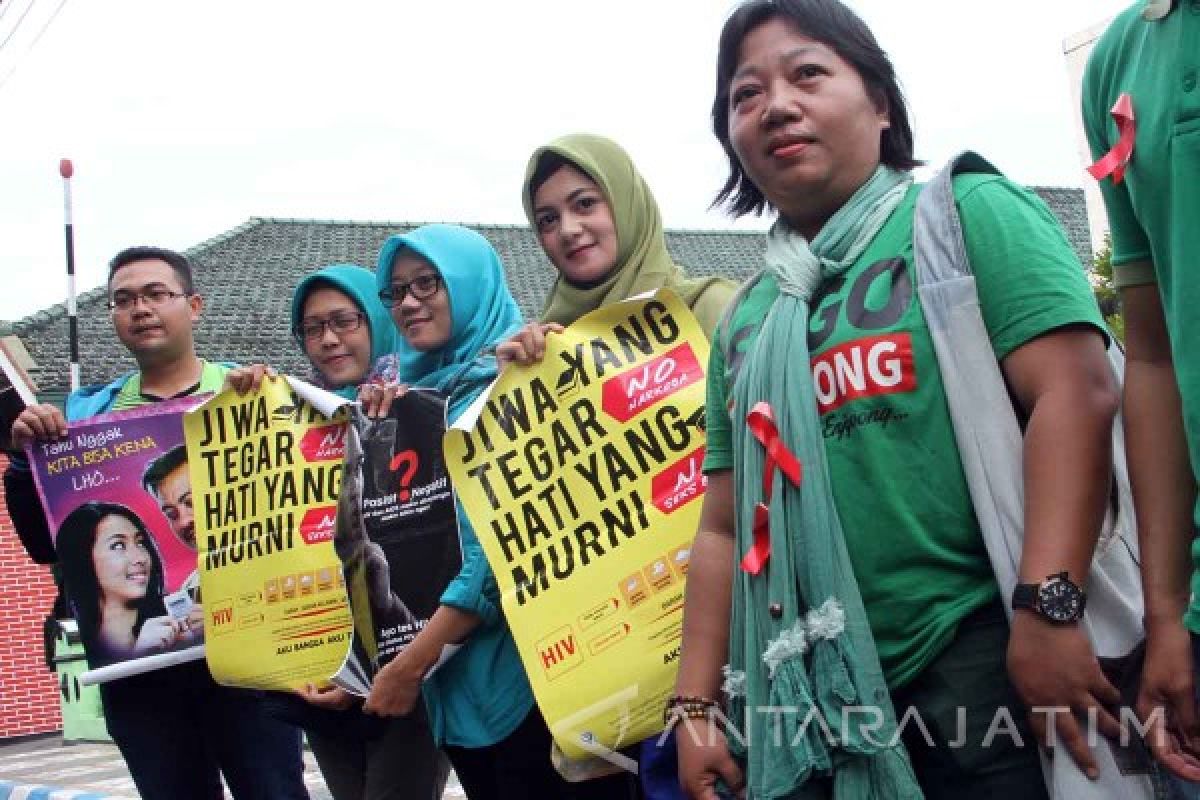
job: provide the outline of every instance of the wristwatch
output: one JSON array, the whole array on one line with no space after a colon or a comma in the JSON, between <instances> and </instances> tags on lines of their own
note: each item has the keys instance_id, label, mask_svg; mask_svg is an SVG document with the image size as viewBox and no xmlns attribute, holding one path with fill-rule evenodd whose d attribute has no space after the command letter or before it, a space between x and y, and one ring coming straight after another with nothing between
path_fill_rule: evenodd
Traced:
<instances>
[{"instance_id":1,"label":"wristwatch","mask_svg":"<svg viewBox=\"0 0 1200 800\"><path fill-rule=\"evenodd\" d=\"M1019 584L1014 587L1011 602L1013 610L1024 609L1031 610L1039 614L1052 623L1061 624L1075 623L1081 619L1086 603L1086 594L1080 587L1068 578L1068 573L1064 571L1050 576L1040 583L1032 584Z\"/></svg>"}]
</instances>

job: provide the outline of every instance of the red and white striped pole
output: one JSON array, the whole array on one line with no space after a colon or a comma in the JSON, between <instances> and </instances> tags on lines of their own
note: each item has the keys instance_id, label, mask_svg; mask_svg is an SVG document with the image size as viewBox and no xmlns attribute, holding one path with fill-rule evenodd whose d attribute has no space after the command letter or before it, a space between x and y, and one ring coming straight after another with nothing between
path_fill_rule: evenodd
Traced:
<instances>
[{"instance_id":1,"label":"red and white striped pole","mask_svg":"<svg viewBox=\"0 0 1200 800\"><path fill-rule=\"evenodd\" d=\"M70 357L70 385L72 392L80 388L80 365L76 297L76 281L75 276L71 190L70 180L73 174L73 165L69 159L61 159L58 169L63 180L64 194L64 210L67 280L67 300L69 349Z\"/></svg>"}]
</instances>

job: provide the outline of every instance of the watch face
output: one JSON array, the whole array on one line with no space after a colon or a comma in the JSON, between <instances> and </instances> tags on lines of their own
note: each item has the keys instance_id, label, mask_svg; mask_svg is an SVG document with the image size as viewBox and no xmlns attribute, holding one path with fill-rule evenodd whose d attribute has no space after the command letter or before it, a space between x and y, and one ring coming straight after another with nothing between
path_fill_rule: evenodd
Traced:
<instances>
[{"instance_id":1,"label":"watch face","mask_svg":"<svg viewBox=\"0 0 1200 800\"><path fill-rule=\"evenodd\" d=\"M1038 598L1040 610L1051 621L1064 623L1078 620L1082 614L1083 595L1080 589L1069 581L1059 578L1055 578L1046 581L1039 587Z\"/></svg>"}]
</instances>

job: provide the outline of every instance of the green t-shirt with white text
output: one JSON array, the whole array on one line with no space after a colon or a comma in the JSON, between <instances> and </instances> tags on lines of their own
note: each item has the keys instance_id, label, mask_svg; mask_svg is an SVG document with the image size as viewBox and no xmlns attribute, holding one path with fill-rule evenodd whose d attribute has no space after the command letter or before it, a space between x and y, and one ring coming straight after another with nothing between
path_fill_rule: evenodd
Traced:
<instances>
[{"instance_id":1,"label":"green t-shirt with white text","mask_svg":"<svg viewBox=\"0 0 1200 800\"><path fill-rule=\"evenodd\" d=\"M962 618L997 598L998 590L971 504L932 343L916 292L913 265L912 218L919 187L913 188L851 269L819 287L812 301L809 330L810 362L836 507L887 680L892 690L910 682L950 643ZM1037 196L994 174L956 177L955 191L984 318L998 359L1041 334L1070 323L1103 324L1084 271L1053 216ZM726 330L716 331L708 375L706 471L730 469L734 460L728 391L778 291L774 278L765 274L743 299ZM734 356L727 372L724 335L732 340Z\"/></svg>"}]
</instances>

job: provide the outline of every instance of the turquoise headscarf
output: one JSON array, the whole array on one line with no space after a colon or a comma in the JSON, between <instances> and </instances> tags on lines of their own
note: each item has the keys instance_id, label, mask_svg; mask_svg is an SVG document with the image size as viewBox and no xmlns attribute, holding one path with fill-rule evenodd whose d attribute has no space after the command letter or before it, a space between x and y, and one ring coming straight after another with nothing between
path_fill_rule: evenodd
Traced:
<instances>
[{"instance_id":1,"label":"turquoise headscarf","mask_svg":"<svg viewBox=\"0 0 1200 800\"><path fill-rule=\"evenodd\" d=\"M397 380L410 386L435 389L451 397L451 418L497 374L495 357L483 353L515 333L523 323L520 312L505 283L503 267L499 255L483 236L465 227L446 224L430 224L388 239L380 251L376 275L376 288L381 291L391 285L393 262L401 248L407 248L428 261L440 274L445 284L452 320L451 337L443 347L431 352L414 350L401 335L396 348Z\"/></svg>"},{"instance_id":2,"label":"turquoise headscarf","mask_svg":"<svg viewBox=\"0 0 1200 800\"><path fill-rule=\"evenodd\" d=\"M396 351L401 339L388 310L379 299L375 286L375 277L369 269L353 264L338 264L325 267L305 277L297 286L293 293L291 315L291 326L294 331L301 321L305 301L310 293L316 289L329 287L338 290L350 297L362 312L366 314L370 332L371 348L369 369L381 358ZM340 387L332 385L326 387L343 397L353 399L356 395L357 385ZM363 374L359 380L364 382L368 374Z\"/></svg>"}]
</instances>

